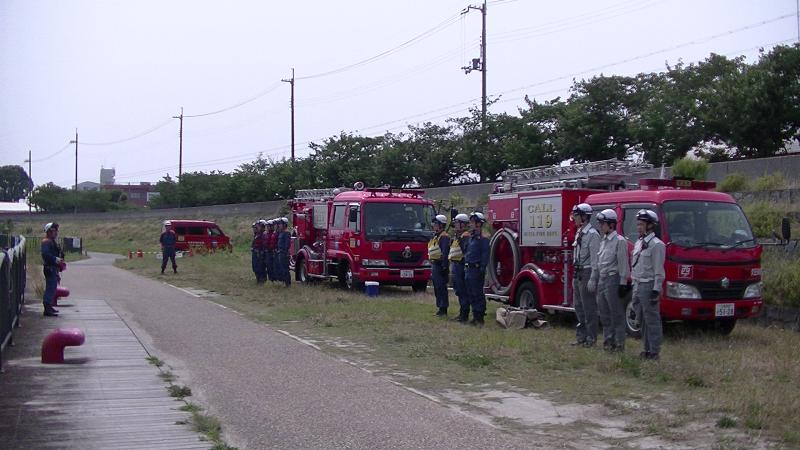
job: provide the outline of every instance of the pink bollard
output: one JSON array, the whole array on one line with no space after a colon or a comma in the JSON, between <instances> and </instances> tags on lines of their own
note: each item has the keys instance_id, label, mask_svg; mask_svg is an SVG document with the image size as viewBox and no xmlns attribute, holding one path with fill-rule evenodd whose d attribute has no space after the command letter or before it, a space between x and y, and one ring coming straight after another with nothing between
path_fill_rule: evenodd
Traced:
<instances>
[{"instance_id":1,"label":"pink bollard","mask_svg":"<svg viewBox=\"0 0 800 450\"><path fill-rule=\"evenodd\" d=\"M70 293L69 289L65 287L61 286L58 286L53 300L53 306L58 306L57 302L60 298L65 297L69 297Z\"/></svg>"},{"instance_id":2,"label":"pink bollard","mask_svg":"<svg viewBox=\"0 0 800 450\"><path fill-rule=\"evenodd\" d=\"M85 336L82 330L74 327L69 329L57 329L48 334L43 341L42 345L41 356L42 363L47 364L57 364L64 363L64 348L67 346L79 346L83 344L85 340Z\"/></svg>"}]
</instances>

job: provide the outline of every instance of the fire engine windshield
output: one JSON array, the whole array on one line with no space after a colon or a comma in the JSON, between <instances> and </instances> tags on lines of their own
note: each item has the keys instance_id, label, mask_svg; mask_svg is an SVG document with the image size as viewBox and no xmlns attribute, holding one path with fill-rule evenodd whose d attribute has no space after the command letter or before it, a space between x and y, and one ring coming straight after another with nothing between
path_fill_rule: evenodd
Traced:
<instances>
[{"instance_id":1,"label":"fire engine windshield","mask_svg":"<svg viewBox=\"0 0 800 450\"><path fill-rule=\"evenodd\" d=\"M750 225L740 207L736 204L731 203L700 201L669 201L664 203L663 208L666 224L666 229L671 242L682 247L693 248L707 247L712 248L750 248L756 245Z\"/></svg>"},{"instance_id":2,"label":"fire engine windshield","mask_svg":"<svg viewBox=\"0 0 800 450\"><path fill-rule=\"evenodd\" d=\"M388 203L372 202L364 204L364 225L366 238L370 240L382 240L386 241L395 240L414 240L427 241L432 234L431 222L433 217L433 206L417 203Z\"/></svg>"}]
</instances>

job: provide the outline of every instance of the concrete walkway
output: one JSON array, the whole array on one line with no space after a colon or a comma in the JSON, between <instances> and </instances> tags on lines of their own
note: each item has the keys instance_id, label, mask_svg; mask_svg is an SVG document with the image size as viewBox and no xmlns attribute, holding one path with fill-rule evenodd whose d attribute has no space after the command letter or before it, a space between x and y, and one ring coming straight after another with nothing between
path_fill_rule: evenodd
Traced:
<instances>
[{"instance_id":1,"label":"concrete walkway","mask_svg":"<svg viewBox=\"0 0 800 450\"><path fill-rule=\"evenodd\" d=\"M158 377L160 371L145 360L148 354L133 333L102 297L87 297L77 288L70 299L62 300L61 317L43 317L41 301L28 294L25 314L21 318L22 327L14 331L16 345L4 353L4 373L0 374L0 448L21 449L54 448L109 449L135 448L162 449L206 449L212 446L186 424L191 414L178 410L184 403L169 396L166 383ZM65 352L66 364L48 365L41 363L40 352L42 339L54 328L81 328L86 336L85 345L78 347L67 347ZM70 287L78 277L68 276L69 271L64 274L64 285Z\"/></svg>"},{"instance_id":2,"label":"concrete walkway","mask_svg":"<svg viewBox=\"0 0 800 450\"><path fill-rule=\"evenodd\" d=\"M191 387L197 401L222 422L227 443L243 449L285 448L308 449L316 448L457 449L520 448L542 447L548 444L527 442L414 393L387 380L351 366L210 301L177 289L161 281L144 278L112 266L104 255L94 255L93 259L70 265L66 282L82 298L104 298L134 331L150 352L167 362L180 377L180 382Z\"/></svg>"}]
</instances>

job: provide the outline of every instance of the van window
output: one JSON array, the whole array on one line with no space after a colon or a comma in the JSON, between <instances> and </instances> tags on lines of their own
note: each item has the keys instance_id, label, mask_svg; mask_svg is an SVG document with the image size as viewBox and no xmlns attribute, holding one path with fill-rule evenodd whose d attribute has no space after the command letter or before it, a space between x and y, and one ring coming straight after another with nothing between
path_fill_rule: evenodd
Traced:
<instances>
[{"instance_id":1,"label":"van window","mask_svg":"<svg viewBox=\"0 0 800 450\"><path fill-rule=\"evenodd\" d=\"M222 234L221 230L218 228L209 228L208 231L210 236L221 236Z\"/></svg>"},{"instance_id":2,"label":"van window","mask_svg":"<svg viewBox=\"0 0 800 450\"><path fill-rule=\"evenodd\" d=\"M349 221L349 214L348 217L348 226L350 230L352 230L357 233L360 232L360 211L358 207L357 206L353 206L352 208L351 206L351 211L355 211L355 221Z\"/></svg>"},{"instance_id":3,"label":"van window","mask_svg":"<svg viewBox=\"0 0 800 450\"><path fill-rule=\"evenodd\" d=\"M346 205L335 205L334 212L334 216L332 224L332 228L345 228L346 212Z\"/></svg>"},{"instance_id":4,"label":"van window","mask_svg":"<svg viewBox=\"0 0 800 450\"><path fill-rule=\"evenodd\" d=\"M205 230L203 227L192 226L188 227L186 233L190 235L201 235L206 234Z\"/></svg>"},{"instance_id":5,"label":"van window","mask_svg":"<svg viewBox=\"0 0 800 450\"><path fill-rule=\"evenodd\" d=\"M186 233L186 227L180 226L176 227L174 227L174 231L175 231L177 235L185 235Z\"/></svg>"}]
</instances>

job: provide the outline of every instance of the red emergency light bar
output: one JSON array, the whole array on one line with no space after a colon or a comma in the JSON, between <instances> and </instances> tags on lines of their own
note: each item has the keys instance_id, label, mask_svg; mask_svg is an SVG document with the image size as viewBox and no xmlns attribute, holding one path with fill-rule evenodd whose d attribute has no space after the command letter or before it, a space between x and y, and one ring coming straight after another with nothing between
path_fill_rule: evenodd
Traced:
<instances>
[{"instance_id":1,"label":"red emergency light bar","mask_svg":"<svg viewBox=\"0 0 800 450\"><path fill-rule=\"evenodd\" d=\"M716 182L710 181L702 181L677 178L669 179L661 179L649 178L647 179L641 179L639 183L641 190L652 191L652 190L675 189L711 190L716 187Z\"/></svg>"}]
</instances>

